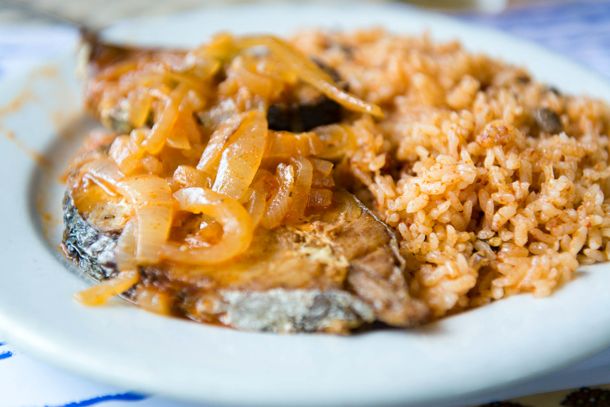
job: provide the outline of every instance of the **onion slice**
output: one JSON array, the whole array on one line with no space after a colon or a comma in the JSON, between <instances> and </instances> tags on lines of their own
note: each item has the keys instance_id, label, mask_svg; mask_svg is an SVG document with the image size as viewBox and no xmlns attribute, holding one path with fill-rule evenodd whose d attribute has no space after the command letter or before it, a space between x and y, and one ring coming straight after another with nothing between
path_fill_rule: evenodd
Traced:
<instances>
[{"instance_id":1,"label":"onion slice","mask_svg":"<svg viewBox=\"0 0 610 407\"><path fill-rule=\"evenodd\" d=\"M288 159L294 156L306 156L315 155L323 151L324 145L316 133L312 132L295 133L284 131L274 131L270 130L268 133L268 142L264 157L272 159Z\"/></svg>"},{"instance_id":2,"label":"onion slice","mask_svg":"<svg viewBox=\"0 0 610 407\"><path fill-rule=\"evenodd\" d=\"M135 128L139 128L143 126L148 118L152 105L152 95L148 92L143 89L139 89L130 95L130 100L129 121L133 126Z\"/></svg>"},{"instance_id":3,"label":"onion slice","mask_svg":"<svg viewBox=\"0 0 610 407\"><path fill-rule=\"evenodd\" d=\"M240 126L230 139L221 156L216 177L212 190L238 200L242 197L252 182L261 163L266 148L267 132L267 122L264 113L257 111L249 111L245 116Z\"/></svg>"},{"instance_id":4,"label":"onion slice","mask_svg":"<svg viewBox=\"0 0 610 407\"><path fill-rule=\"evenodd\" d=\"M261 221L262 226L268 229L272 229L280 225L288 211L290 205L292 192L294 188L295 180L295 171L293 166L288 164L280 163L277 168L277 174L280 184L279 188L269 203L266 211Z\"/></svg>"},{"instance_id":5,"label":"onion slice","mask_svg":"<svg viewBox=\"0 0 610 407\"><path fill-rule=\"evenodd\" d=\"M139 280L139 274L134 256L135 252L135 247L136 225L134 220L130 220L123 230L118 240L115 250L115 258L119 271L118 275L111 279L82 291L76 294L76 299L83 304L90 306L97 306L104 305L109 299L126 291L134 286Z\"/></svg>"},{"instance_id":6,"label":"onion slice","mask_svg":"<svg viewBox=\"0 0 610 407\"><path fill-rule=\"evenodd\" d=\"M302 220L305 214L305 210L307 206L313 177L313 164L306 158L302 157L292 158L291 163L295 165L296 169L296 174L294 188L290 203L290 207L285 219L285 223L296 223Z\"/></svg>"},{"instance_id":7,"label":"onion slice","mask_svg":"<svg viewBox=\"0 0 610 407\"><path fill-rule=\"evenodd\" d=\"M140 149L137 140L143 138L144 132L140 130L132 130L130 136L123 135L117 136L111 145L108 154L110 158L112 158L119 168L124 174L128 175L136 171L141 165L141 161L144 151Z\"/></svg>"},{"instance_id":8,"label":"onion slice","mask_svg":"<svg viewBox=\"0 0 610 407\"><path fill-rule=\"evenodd\" d=\"M164 146L168 136L178 117L180 105L189 88L185 85L181 83L170 94L165 107L151 130L149 135L142 143L142 147L151 154L158 154Z\"/></svg>"},{"instance_id":9,"label":"onion slice","mask_svg":"<svg viewBox=\"0 0 610 407\"><path fill-rule=\"evenodd\" d=\"M135 260L136 248L137 226L135 219L131 219L124 228L117 242L115 250L115 261L120 272L124 271L137 270L137 264Z\"/></svg>"},{"instance_id":10,"label":"onion slice","mask_svg":"<svg viewBox=\"0 0 610 407\"><path fill-rule=\"evenodd\" d=\"M301 80L309 84L328 97L350 110L362 113L366 113L380 118L384 116L383 112L379 106L364 101L342 90L334 84L330 76L303 54L286 42L274 36L268 35L263 36L248 36L237 39L237 45L239 49L243 49L258 46L265 46L283 64L295 71Z\"/></svg>"},{"instance_id":11,"label":"onion slice","mask_svg":"<svg viewBox=\"0 0 610 407\"><path fill-rule=\"evenodd\" d=\"M184 97L180 103L176 119L167 139L167 143L170 147L178 149L187 150L191 149L191 142L198 142L201 138L193 117L192 96L190 99L186 93Z\"/></svg>"},{"instance_id":12,"label":"onion slice","mask_svg":"<svg viewBox=\"0 0 610 407\"><path fill-rule=\"evenodd\" d=\"M222 237L218 243L205 247L189 247L185 245L167 244L163 247L162 258L175 262L196 265L211 265L221 263L231 259L246 251L252 242L254 228L249 214L240 203L231 198L215 192L209 189L193 187L182 189L173 194L181 210L197 214L206 214L222 225L223 231Z\"/></svg>"},{"instance_id":13,"label":"onion slice","mask_svg":"<svg viewBox=\"0 0 610 407\"><path fill-rule=\"evenodd\" d=\"M346 108L353 111L370 114L376 117L384 117L383 112L379 106L364 101L342 90L335 84L330 76L301 52L286 42L272 35L250 36L244 36L236 39L227 33L216 36L211 43L196 50L193 55L203 54L209 58L221 61L227 61L246 49L262 46L267 48L273 55L277 61L292 71L303 81L309 84L331 99L342 105Z\"/></svg>"},{"instance_id":14,"label":"onion slice","mask_svg":"<svg viewBox=\"0 0 610 407\"><path fill-rule=\"evenodd\" d=\"M311 161L314 167L314 170L318 172L322 175L325 176L329 176L331 175L334 164L331 162L323 159L315 158L311 158Z\"/></svg>"},{"instance_id":15,"label":"onion slice","mask_svg":"<svg viewBox=\"0 0 610 407\"><path fill-rule=\"evenodd\" d=\"M316 133L322 145L322 147L316 156L323 159L334 160L338 160L342 158L357 147L355 134L350 126L338 124L330 124L332 125L321 126L316 129Z\"/></svg>"},{"instance_id":16,"label":"onion slice","mask_svg":"<svg viewBox=\"0 0 610 407\"><path fill-rule=\"evenodd\" d=\"M159 259L159 248L167 241L173 217L173 203L170 186L165 179L152 175L144 175L129 177L124 179L122 174L112 160L105 158L86 164L83 168L85 176L93 180L106 191L110 186L110 192L117 192L128 198L136 213L137 229L136 259L139 264L149 264L156 263Z\"/></svg>"},{"instance_id":17,"label":"onion slice","mask_svg":"<svg viewBox=\"0 0 610 407\"><path fill-rule=\"evenodd\" d=\"M99 186L108 194L112 196L116 196L118 191L118 184L121 179L125 176L119 169L116 163L109 158L104 157L86 163L79 169L83 179L87 179L93 182Z\"/></svg>"},{"instance_id":18,"label":"onion slice","mask_svg":"<svg viewBox=\"0 0 610 407\"><path fill-rule=\"evenodd\" d=\"M122 193L129 199L135 210L137 223L136 250L136 260L138 264L153 264L158 262L161 248L167 241L173 218L173 204L170 186L165 179L151 175L143 175L125 179L119 183Z\"/></svg>"},{"instance_id":19,"label":"onion slice","mask_svg":"<svg viewBox=\"0 0 610 407\"><path fill-rule=\"evenodd\" d=\"M76 294L75 297L81 303L88 306L100 306L106 304L109 299L115 296L119 295L133 287L139 280L139 274L137 270L128 270L130 271L119 272L116 277L91 287Z\"/></svg>"},{"instance_id":20,"label":"onion slice","mask_svg":"<svg viewBox=\"0 0 610 407\"><path fill-rule=\"evenodd\" d=\"M181 188L190 187L209 187L211 184L211 179L202 172L193 167L186 165L179 165L173 173L172 182L174 186L179 186L176 190Z\"/></svg>"},{"instance_id":21,"label":"onion slice","mask_svg":"<svg viewBox=\"0 0 610 407\"><path fill-rule=\"evenodd\" d=\"M209 175L214 175L218 166L224 146L230 137L239 127L242 121L243 117L241 116L235 116L220 125L212 134L203 152L199 162L197 165L197 169L204 172Z\"/></svg>"},{"instance_id":22,"label":"onion slice","mask_svg":"<svg viewBox=\"0 0 610 407\"><path fill-rule=\"evenodd\" d=\"M250 193L248 197L247 206L248 213L250 214L254 227L257 227L264 215L267 204L267 199L270 192L277 187L277 182L272 173L264 169L260 169L257 174L250 189Z\"/></svg>"}]
</instances>

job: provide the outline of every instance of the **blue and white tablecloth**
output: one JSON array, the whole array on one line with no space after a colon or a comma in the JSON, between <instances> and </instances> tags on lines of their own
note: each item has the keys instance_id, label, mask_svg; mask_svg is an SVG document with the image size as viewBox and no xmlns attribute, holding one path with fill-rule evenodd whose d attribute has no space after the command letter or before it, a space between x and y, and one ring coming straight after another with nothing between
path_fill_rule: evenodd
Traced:
<instances>
[{"instance_id":1,"label":"blue and white tablecloth","mask_svg":"<svg viewBox=\"0 0 610 407\"><path fill-rule=\"evenodd\" d=\"M585 0L583 1L553 2L533 5L525 5L494 15L463 15L458 17L476 23L492 26L539 43L575 59L610 78L610 0ZM135 407L186 407L187 404L169 401L160 397L151 396L98 384L45 365L16 350L9 344L0 342L0 407L37 407L48 406L81 407L102 405L106 407L130 406ZM41 27L31 28L0 26L0 76L18 71L65 50L75 42L75 33L72 29L59 27ZM610 349L596 357L565 370L511 389L494 394L494 399L499 400L518 395L525 395L567 388L610 383ZM472 404L485 402L490 400L469 400ZM461 401L458 405L464 405L467 401Z\"/></svg>"},{"instance_id":2,"label":"blue and white tablecloth","mask_svg":"<svg viewBox=\"0 0 610 407\"><path fill-rule=\"evenodd\" d=\"M523 4L496 15L469 15L464 17L468 20L493 27L541 44L582 64L610 78L610 0L589 0L557 1L548 0L532 5Z\"/></svg>"}]
</instances>

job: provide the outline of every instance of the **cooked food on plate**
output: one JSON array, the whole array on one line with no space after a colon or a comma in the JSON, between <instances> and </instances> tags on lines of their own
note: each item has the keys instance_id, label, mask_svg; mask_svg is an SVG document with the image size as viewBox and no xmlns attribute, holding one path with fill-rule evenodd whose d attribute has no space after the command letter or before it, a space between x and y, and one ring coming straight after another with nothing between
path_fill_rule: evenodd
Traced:
<instances>
[{"instance_id":1,"label":"cooked food on plate","mask_svg":"<svg viewBox=\"0 0 610 407\"><path fill-rule=\"evenodd\" d=\"M468 53L458 42L434 43L428 36L408 37L371 29L353 32L304 31L293 37L216 35L209 42L190 50L153 50L92 44L86 84L86 108L100 121L101 127L90 134L70 166L64 203L64 251L83 271L101 282L77 295L83 304L102 305L117 294L152 312L247 330L344 333L377 322L396 327L411 327L518 293L546 296L574 277L578 265L606 261L610 253L609 151L610 109L603 101L563 94L558 88L537 82L525 70L479 54Z\"/></svg>"}]
</instances>

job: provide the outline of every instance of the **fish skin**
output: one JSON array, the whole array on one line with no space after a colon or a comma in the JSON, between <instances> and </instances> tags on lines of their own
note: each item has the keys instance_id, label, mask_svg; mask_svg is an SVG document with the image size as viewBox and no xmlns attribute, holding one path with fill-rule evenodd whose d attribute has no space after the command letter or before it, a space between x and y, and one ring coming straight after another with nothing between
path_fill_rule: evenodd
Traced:
<instances>
[{"instance_id":1,"label":"fish skin","mask_svg":"<svg viewBox=\"0 0 610 407\"><path fill-rule=\"evenodd\" d=\"M118 271L114 259L114 252L119 235L116 233L104 233L98 230L83 218L76 207L70 193L66 193L63 202L63 219L65 227L63 236L62 245L63 250L67 257L75 262L78 267L79 271L96 280L101 281L109 278Z\"/></svg>"},{"instance_id":2,"label":"fish skin","mask_svg":"<svg viewBox=\"0 0 610 407\"><path fill-rule=\"evenodd\" d=\"M240 329L255 331L270 331L280 333L315 332L320 331L342 333L350 329L375 320L374 312L366 303L347 292L339 290L296 290L272 289L264 292L222 291L223 314L221 321L227 325Z\"/></svg>"}]
</instances>

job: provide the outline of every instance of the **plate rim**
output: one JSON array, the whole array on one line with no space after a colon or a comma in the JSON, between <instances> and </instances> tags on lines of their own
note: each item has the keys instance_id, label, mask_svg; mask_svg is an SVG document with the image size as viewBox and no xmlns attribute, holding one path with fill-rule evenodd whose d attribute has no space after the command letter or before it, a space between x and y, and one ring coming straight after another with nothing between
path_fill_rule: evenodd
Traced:
<instances>
[{"instance_id":1,"label":"plate rim","mask_svg":"<svg viewBox=\"0 0 610 407\"><path fill-rule=\"evenodd\" d=\"M109 383L120 385L115 375L110 374L103 375L99 372L92 374L83 364L71 359L67 359L61 355L49 344L32 337L27 329L23 330L18 329L11 332L3 332L5 337L18 349L22 348L34 355L53 364L81 374L85 376L97 378ZM511 380L492 386L488 386L477 392L467 392L461 396L492 392L501 388L522 382L559 368L564 367L604 349L610 342L610 336L608 338L600 342L598 346L579 353L556 364L539 369L535 372L515 380ZM450 18L395 4L387 5L367 5L366 8L379 9L400 9L400 12L406 12L424 15L433 15L435 19L450 20L453 24L466 25ZM496 36L499 34L508 38L513 42L520 42L542 49L544 53L558 55L553 52L524 40L484 27L477 27L475 31L492 31ZM269 7L269 4L257 4L253 5L240 5L222 6L223 10L246 9L259 9ZM227 403L235 402L235 399L229 398L224 400L216 398L211 399L186 397L185 400ZM602 77L598 72L593 71L587 67L579 66L579 70L585 70L597 80L607 85L607 79ZM27 76L27 72L0 78L0 89L4 88L8 82L13 80L17 77ZM179 13L174 15L157 18L141 18L135 19L136 23L143 20L166 19L178 19L185 13ZM7 325L7 317L0 308L0 328ZM150 390L146 384L140 382L141 386L136 385L136 390ZM57 63L64 60L68 54L51 59ZM402 403L402 399L396 399L395 401L385 400L386 404ZM284 399L270 400L271 403L280 404L287 401ZM318 4L298 7L311 8L321 8ZM443 402L441 398L433 398L434 405L439 405L436 401ZM577 64L560 56L558 57L573 65ZM180 394L167 393L174 397L183 398ZM129 24L134 20L122 21L120 24ZM259 400L257 404L265 404L270 401ZM455 395L447 395L444 400L451 399ZM193 12L198 13L208 9L204 8ZM366 404L372 400L364 400L362 404ZM246 402L251 400L243 399L238 402ZM42 64L54 63L48 61ZM334 400L338 404L341 400Z\"/></svg>"}]
</instances>

